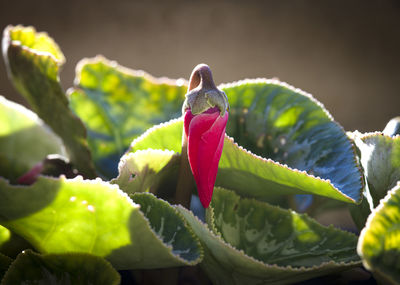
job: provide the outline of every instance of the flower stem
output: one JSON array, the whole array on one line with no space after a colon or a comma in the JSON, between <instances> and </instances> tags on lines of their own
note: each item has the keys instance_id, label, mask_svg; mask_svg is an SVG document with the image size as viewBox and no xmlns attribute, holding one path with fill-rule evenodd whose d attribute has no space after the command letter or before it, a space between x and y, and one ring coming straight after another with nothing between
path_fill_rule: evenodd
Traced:
<instances>
[{"instance_id":1,"label":"flower stem","mask_svg":"<svg viewBox=\"0 0 400 285\"><path fill-rule=\"evenodd\" d=\"M182 143L182 147L180 165L178 180L177 186L175 194L175 202L183 206L188 209L190 208L191 196L195 186L194 181L193 175L190 168L187 151L187 136L183 133Z\"/></svg>"}]
</instances>

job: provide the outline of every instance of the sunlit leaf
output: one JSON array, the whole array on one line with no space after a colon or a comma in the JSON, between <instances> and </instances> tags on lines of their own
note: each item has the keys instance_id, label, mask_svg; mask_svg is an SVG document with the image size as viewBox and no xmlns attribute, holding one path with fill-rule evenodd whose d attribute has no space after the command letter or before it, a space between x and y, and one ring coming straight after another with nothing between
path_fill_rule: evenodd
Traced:
<instances>
[{"instance_id":1,"label":"sunlit leaf","mask_svg":"<svg viewBox=\"0 0 400 285\"><path fill-rule=\"evenodd\" d=\"M297 170L288 167L268 159L257 156L239 146L230 137L225 137L224 146L219 166L216 185L234 190L242 195L247 196L260 198L275 197L285 194L316 194L343 201L352 203L357 202L350 197L336 189L330 182ZM130 149L131 154L141 150L145 150L149 148L164 150L170 150L177 152L181 152L181 140L183 123L181 119L177 119L154 127L150 129L144 134L133 142Z\"/></svg>"},{"instance_id":2,"label":"sunlit leaf","mask_svg":"<svg viewBox=\"0 0 400 285\"><path fill-rule=\"evenodd\" d=\"M2 226L0 226L0 253L12 258L14 258L23 250L31 248L31 245L28 243L23 239L14 233L13 233L8 229Z\"/></svg>"},{"instance_id":3,"label":"sunlit leaf","mask_svg":"<svg viewBox=\"0 0 400 285\"><path fill-rule=\"evenodd\" d=\"M36 164L41 161L49 154L64 154L63 147L60 139L55 135L51 131L34 113L22 106L6 99L0 95L0 176L7 178L14 183L19 177L31 169Z\"/></svg>"},{"instance_id":4,"label":"sunlit leaf","mask_svg":"<svg viewBox=\"0 0 400 285\"><path fill-rule=\"evenodd\" d=\"M115 62L109 61L102 57L97 57L92 59L84 59L78 64L75 84L76 88L69 91L71 106L74 111L84 122L88 130L88 139L98 171L108 177L115 177L117 173L117 167L119 159L127 149L134 138L138 136L150 127L181 115L181 108L187 88L184 79L174 80L163 78L155 78L142 71L131 70L120 66Z\"/></svg>"},{"instance_id":5,"label":"sunlit leaf","mask_svg":"<svg viewBox=\"0 0 400 285\"><path fill-rule=\"evenodd\" d=\"M78 253L56 254L49 254L41 255L32 251L28 250L21 253L12 264L3 279L1 284L6 285L24 284L27 285L42 284L65 285L69 284L80 285L92 284L105 285L116 285L120 284L120 277L118 273L107 261L102 258L87 254Z\"/></svg>"},{"instance_id":6,"label":"sunlit leaf","mask_svg":"<svg viewBox=\"0 0 400 285\"><path fill-rule=\"evenodd\" d=\"M119 176L111 182L118 184L123 191L127 193L144 192L149 191L163 197L166 196L159 193L162 191L170 190L170 197L175 191L176 186L169 187L168 180L171 180L172 184L176 183L179 167L180 156L175 152L167 150L162 151L160 150L146 149L148 150L141 150L134 153L129 153L123 156L119 164Z\"/></svg>"},{"instance_id":7,"label":"sunlit leaf","mask_svg":"<svg viewBox=\"0 0 400 285\"><path fill-rule=\"evenodd\" d=\"M184 216L202 242L205 252L204 259L201 265L213 282L213 284L287 284L330 273L341 271L360 264L355 248L358 239L355 235L330 227L324 227L305 215L301 215L289 210L285 210L255 200L241 198L233 192L215 187L210 210L208 210L208 226L199 221L193 214L180 206L176 207Z\"/></svg>"},{"instance_id":8,"label":"sunlit leaf","mask_svg":"<svg viewBox=\"0 0 400 285\"><path fill-rule=\"evenodd\" d=\"M358 244L358 253L362 258L364 266L373 272L375 277L383 284L400 284L400 182L393 189L389 191L387 195L374 210L368 218L365 228L361 232Z\"/></svg>"},{"instance_id":9,"label":"sunlit leaf","mask_svg":"<svg viewBox=\"0 0 400 285\"><path fill-rule=\"evenodd\" d=\"M99 180L82 180L81 176L74 179L39 177L36 183L30 186L11 186L5 180L0 180L0 224L23 237L42 253L61 253L76 252L87 253L106 258L116 269L155 268L197 264L201 259L201 250L196 239L190 231L184 224L182 219L168 203L159 200L150 194L139 200L143 207L136 204L116 186ZM176 240L171 240L167 228L159 229L157 224L160 219L170 227L175 226ZM151 208L144 206L148 204L154 204L154 209L150 213L151 217L147 216Z\"/></svg>"},{"instance_id":10,"label":"sunlit leaf","mask_svg":"<svg viewBox=\"0 0 400 285\"><path fill-rule=\"evenodd\" d=\"M37 33L33 27L9 26L4 31L2 48L5 61L9 76L16 88L25 98L29 103L31 107L45 123L49 125L52 129L63 141L70 158L80 172L89 177L95 177L94 168L91 161L90 151L87 146L86 138L86 130L82 123L70 110L68 106L68 101L60 85L59 76L59 71L65 60L61 51L55 42L45 33Z\"/></svg>"}]
</instances>

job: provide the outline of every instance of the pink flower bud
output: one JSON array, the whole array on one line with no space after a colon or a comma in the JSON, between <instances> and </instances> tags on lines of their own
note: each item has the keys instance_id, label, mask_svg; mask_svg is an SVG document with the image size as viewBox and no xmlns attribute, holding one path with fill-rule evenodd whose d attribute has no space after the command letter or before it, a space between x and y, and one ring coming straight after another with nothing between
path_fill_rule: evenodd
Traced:
<instances>
[{"instance_id":1,"label":"pink flower bud","mask_svg":"<svg viewBox=\"0 0 400 285\"><path fill-rule=\"evenodd\" d=\"M192 172L196 183L200 200L204 208L208 207L211 201L217 174L219 161L221 157L223 147L226 125L227 125L229 105L227 96L215 86L210 68L204 64L200 64L194 68L191 76L188 91L182 110L184 117L184 139L187 143L187 153L190 166Z\"/></svg>"},{"instance_id":2,"label":"pink flower bud","mask_svg":"<svg viewBox=\"0 0 400 285\"><path fill-rule=\"evenodd\" d=\"M202 113L194 116L189 108L184 115L184 123L185 135L187 136L188 146L187 145L189 163L196 183L200 200L204 208L207 208L211 202L213 190L215 184L219 161L222 153L226 126L228 118L228 111L221 118L219 107L213 107Z\"/></svg>"}]
</instances>

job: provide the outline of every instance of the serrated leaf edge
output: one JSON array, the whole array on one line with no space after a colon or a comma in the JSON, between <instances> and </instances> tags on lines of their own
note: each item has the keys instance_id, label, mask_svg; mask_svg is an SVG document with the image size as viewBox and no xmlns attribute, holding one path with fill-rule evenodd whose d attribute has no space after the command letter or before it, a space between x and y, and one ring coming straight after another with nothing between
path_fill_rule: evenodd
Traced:
<instances>
[{"instance_id":1,"label":"serrated leaf edge","mask_svg":"<svg viewBox=\"0 0 400 285\"><path fill-rule=\"evenodd\" d=\"M261 156L255 154L241 146L240 146L235 142L233 138L228 136L229 135L225 135L225 140L227 140L232 143L233 146L241 151L243 151L245 154L254 158L268 164L273 164L283 168L302 175L308 177L315 179L324 183L326 183L333 188L333 190L337 192L349 200L354 203L358 203L354 199L345 194L335 187L329 179L324 179L322 178L308 173L304 170L300 170L293 168L292 168L286 164L281 163L268 158L265 158Z\"/></svg>"},{"instance_id":2,"label":"serrated leaf edge","mask_svg":"<svg viewBox=\"0 0 400 285\"><path fill-rule=\"evenodd\" d=\"M341 232L349 237L357 237L353 233L343 229L339 229L337 228L332 224L331 224L327 226L322 225L319 223L313 218L308 215L308 213L298 213L292 209L285 209L280 207L276 205L269 204L268 202L258 200L258 199L250 197L243 198L238 194L233 191L226 188L220 187L215 187L222 190L225 192L232 192L241 199L238 200L247 200L261 207L268 207L281 213L289 212L294 213L300 216L305 217L323 227L324 228L338 232ZM215 219L214 208L210 207L212 212L211 219L212 222L215 222Z\"/></svg>"},{"instance_id":3,"label":"serrated leaf edge","mask_svg":"<svg viewBox=\"0 0 400 285\"><path fill-rule=\"evenodd\" d=\"M162 239L153 229L148 218L144 215L142 211L140 211L140 212L148 224L149 227L154 235L155 236L169 249L171 255L172 255L187 265L195 265L202 261L204 256L204 252L199 239L195 234L190 226L187 222L186 220L180 212L175 209L173 205L170 204L165 200L161 198L156 197L153 193L147 192L137 192L130 195L133 195L131 196L149 195L156 199L160 202L168 207L170 207L178 217L183 223L186 229L192 237L196 242L198 249L199 247L200 254L199 258L193 261L189 262L186 260L180 257L180 255L176 255L172 253L172 246L173 245L164 243Z\"/></svg>"},{"instance_id":4,"label":"serrated leaf edge","mask_svg":"<svg viewBox=\"0 0 400 285\"><path fill-rule=\"evenodd\" d=\"M357 130L356 131L350 132L349 132L351 136L354 136L355 138L359 138L364 141L365 140L369 138L380 137L384 137L388 139L395 140L396 140L400 139L400 134L398 134L394 136L390 136L385 134L381 131L370 132L362 133Z\"/></svg>"},{"instance_id":5,"label":"serrated leaf edge","mask_svg":"<svg viewBox=\"0 0 400 285\"><path fill-rule=\"evenodd\" d=\"M89 253L75 252L55 253L38 253L32 250L28 249L26 249L21 252L16 258L16 259L11 262L0 283L3 284L3 281L9 273L16 266L15 263L20 255L22 254L26 254L26 251L27 252L40 257L51 256L72 256L77 254L80 255L84 256L95 257L102 261L105 266L110 269L114 272L116 273L117 281L109 285L116 285L120 284L120 280L121 278L120 274L118 274L117 270L113 267L109 261L102 257L97 256Z\"/></svg>"},{"instance_id":6,"label":"serrated leaf edge","mask_svg":"<svg viewBox=\"0 0 400 285\"><path fill-rule=\"evenodd\" d=\"M357 252L360 257L361 257L363 264L368 270L375 271L380 271L375 269L374 269L369 262L369 258L367 257L363 254L363 250L364 240L367 233L372 223L375 218L385 206L396 192L400 190L400 181L398 181L396 185L390 190L388 192L385 197L380 200L379 204L376 208L372 210L371 214L368 217L365 226L362 230L360 234L357 246ZM384 275L388 278L392 279L391 278L385 274Z\"/></svg>"},{"instance_id":7,"label":"serrated leaf edge","mask_svg":"<svg viewBox=\"0 0 400 285\"><path fill-rule=\"evenodd\" d=\"M108 182L104 181L100 178L96 178L95 180L84 180L82 176L78 176L72 179L66 179L65 177L61 177L61 179L68 180L76 180L80 182L88 181L89 184L93 183L94 184L99 183L105 186L110 186L116 190L117 190L117 194L128 201L133 207L133 209L137 209L140 211L138 211L141 216L145 221L147 224L150 231L153 235L161 244L167 248L168 248L168 251L172 257L176 258L183 263L189 265L193 265L198 263L191 264L193 262L189 262L178 255L173 254L172 249L173 249L172 245L171 245L164 243L162 239L155 232L151 226L150 222L140 209L142 207L141 206L133 201L130 196L119 188L118 184L111 184Z\"/></svg>"},{"instance_id":8,"label":"serrated leaf edge","mask_svg":"<svg viewBox=\"0 0 400 285\"><path fill-rule=\"evenodd\" d=\"M263 162L266 163L274 164L294 172L298 173L302 175L316 179L322 182L327 183L337 192L342 195L352 203L357 203L354 199L343 193L333 185L329 179L325 179L315 176L304 171L289 167L288 165L280 163L268 158L268 159L258 155L254 154L250 151L239 145L235 142L233 138L225 134L225 140L229 141L233 146L246 154ZM154 126L150 128L140 136L134 140L131 144L130 149L129 147L128 152L134 150L134 146L142 141L150 134L155 131L164 127L168 127L170 125L183 121L183 117L180 117Z\"/></svg>"},{"instance_id":9,"label":"serrated leaf edge","mask_svg":"<svg viewBox=\"0 0 400 285\"><path fill-rule=\"evenodd\" d=\"M59 46L54 40L53 38L49 36L47 32L39 32L32 26L26 26L20 25L14 26L9 24L5 29L3 33L3 54L5 55L8 48L11 46L18 47L32 54L39 56L43 56L47 57L56 62L57 66L61 67L65 63L66 59ZM32 29L36 37L37 36L43 36L47 37L50 41L58 50L62 58L58 59L51 53L43 51L39 51L28 47L22 44L22 42L15 40L11 40L10 31L13 29ZM4 56L5 59L8 56Z\"/></svg>"},{"instance_id":10,"label":"serrated leaf edge","mask_svg":"<svg viewBox=\"0 0 400 285\"><path fill-rule=\"evenodd\" d=\"M330 120L337 125L345 136L351 147L353 155L353 163L357 168L360 175L361 188L359 190L360 201L358 202L353 200L356 204L360 204L362 201L362 193L365 185L362 168L359 165L356 158L357 154L356 149L351 139L346 135L346 131L344 129L333 117L330 113L325 107L324 104L319 101L311 94L299 88L297 88L285 82L278 79L268 79L259 77L261 78L249 79L249 78L228 83L219 84L218 88L222 89L227 88L232 88L243 85L250 84L264 84L277 85L275 86L286 88L309 99L319 107L320 107Z\"/></svg>"},{"instance_id":11,"label":"serrated leaf edge","mask_svg":"<svg viewBox=\"0 0 400 285\"><path fill-rule=\"evenodd\" d=\"M222 89L227 88L232 88L243 85L250 84L261 84L259 83L266 84L277 85L277 86L286 88L292 91L308 98L313 102L319 106L321 108L331 121L335 121L333 117L330 113L324 106L323 104L316 99L311 94L293 86L283 81L281 81L277 79L269 79L263 78L259 78L251 79L247 78L242 80L235 81L230 83L224 83L219 85L218 88Z\"/></svg>"},{"instance_id":12,"label":"serrated leaf edge","mask_svg":"<svg viewBox=\"0 0 400 285\"><path fill-rule=\"evenodd\" d=\"M283 266L279 266L275 264L267 264L252 257L247 255L243 250L237 249L225 241L219 236L210 230L209 226L197 218L192 212L187 210L187 209L180 205L174 205L182 211L186 211L190 213L194 218L198 222L205 227L212 237L218 240L224 246L238 253L244 258L249 260L249 262L253 262L265 268L270 269L287 270L291 270L297 272L306 272L311 271L325 267L330 265L339 266L343 265L348 266L356 266L360 264L360 262L353 261L348 263L344 262L333 262L335 261L324 262L319 265L315 265L311 267L307 267L301 266L302 267Z\"/></svg>"},{"instance_id":13,"label":"serrated leaf edge","mask_svg":"<svg viewBox=\"0 0 400 285\"><path fill-rule=\"evenodd\" d=\"M138 150L134 152L128 152L123 155L120 160L118 166L118 170L120 174L122 170L122 169L129 160L134 158L136 155L144 153L148 153L165 154L170 154L172 158L172 156L178 156L179 154L171 150L166 149L164 150L160 149L156 149L148 148L149 149L144 149ZM118 174L117 178L117 180L119 176Z\"/></svg>"},{"instance_id":14,"label":"serrated leaf edge","mask_svg":"<svg viewBox=\"0 0 400 285\"><path fill-rule=\"evenodd\" d=\"M153 235L161 244L167 248L169 252L172 257L176 258L183 263L189 265L194 265L201 261L194 260L197 263L189 262L178 255L172 254L172 246L164 243L162 239L156 234L152 228L149 220L148 220L140 209L140 205L135 203L129 196L128 194L121 190L117 184L110 184L109 182L105 181L98 177L98 178L92 180L84 179L80 175L75 177L71 179L67 179L63 174L59 178L49 177L46 176L46 179L55 181L59 181L64 184L66 181L71 182L78 182L88 184L97 185L99 184L103 186L107 187L112 190L116 191L117 195L124 199L133 207L132 210L137 209L142 218L144 219L147 224L150 231ZM26 188L28 187L32 187L32 185L10 185L8 180L0 177L0 181L3 181L7 183L12 187L13 186ZM34 247L44 254L53 254L47 252L42 248L35 243L31 242ZM44 176L39 176L38 181L40 178ZM179 217L183 218L182 216Z\"/></svg>"},{"instance_id":15,"label":"serrated leaf edge","mask_svg":"<svg viewBox=\"0 0 400 285\"><path fill-rule=\"evenodd\" d=\"M76 76L74 81L74 85L78 87L80 86L81 76L81 72L85 65L88 65L102 63L114 69L119 72L129 76L136 77L142 77L147 80L154 84L164 84L176 86L180 87L181 86L187 86L189 82L185 79L181 78L176 79L172 79L167 77L155 77L148 73L142 70L137 70L122 66L117 61L108 59L102 55L98 55L92 58L84 58L80 60L76 66Z\"/></svg>"},{"instance_id":16,"label":"serrated leaf edge","mask_svg":"<svg viewBox=\"0 0 400 285\"><path fill-rule=\"evenodd\" d=\"M152 127L148 129L141 135L132 141L131 145L130 146L127 151L127 153L132 151L137 143L139 143L145 139L148 135L157 130L163 128L181 121L183 122L183 117L179 117L179 118L172 119L166 122L160 123L162 124L155 125ZM166 150L170 150L168 149L163 149Z\"/></svg>"}]
</instances>

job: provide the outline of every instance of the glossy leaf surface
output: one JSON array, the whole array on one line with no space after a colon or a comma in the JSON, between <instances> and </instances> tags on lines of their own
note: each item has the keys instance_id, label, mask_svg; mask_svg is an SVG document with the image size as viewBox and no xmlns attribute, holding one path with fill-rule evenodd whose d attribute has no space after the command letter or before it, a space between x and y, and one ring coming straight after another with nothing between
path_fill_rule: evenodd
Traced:
<instances>
[{"instance_id":1,"label":"glossy leaf surface","mask_svg":"<svg viewBox=\"0 0 400 285\"><path fill-rule=\"evenodd\" d=\"M340 125L334 121L332 117L320 103L309 94L276 80L256 79L258 80L246 80L219 86L227 94L230 106L230 117L227 128L228 135L232 136L238 144L263 157L268 158L296 169L303 170L314 176L329 180L334 187L353 200L359 202L361 201L362 181L362 174L356 163L354 148Z\"/></svg>"},{"instance_id":2,"label":"glossy leaf surface","mask_svg":"<svg viewBox=\"0 0 400 285\"><path fill-rule=\"evenodd\" d=\"M78 64L75 84L77 88L69 90L71 106L74 111L84 122L88 130L88 138L97 169L107 177L115 177L117 173L117 167L119 159L128 148L133 139L152 126L181 115L181 108L187 88L184 79L174 80L163 78L155 78L142 71L137 71L122 67L115 62L109 61L101 57L90 59L84 59Z\"/></svg>"},{"instance_id":3,"label":"glossy leaf surface","mask_svg":"<svg viewBox=\"0 0 400 285\"><path fill-rule=\"evenodd\" d=\"M30 250L21 253L12 264L1 283L5 285L24 284L28 285L41 284L65 285L69 284L84 285L88 284L109 285L116 285L120 284L120 277L118 273L107 261L102 258L87 254L72 253L64 254L49 254L41 255Z\"/></svg>"},{"instance_id":4,"label":"glossy leaf surface","mask_svg":"<svg viewBox=\"0 0 400 285\"><path fill-rule=\"evenodd\" d=\"M21 176L31 169L34 165L41 161L49 154L64 154L63 146L61 141L34 113L22 106L6 99L0 95L0 176L7 178L14 182Z\"/></svg>"},{"instance_id":5,"label":"glossy leaf surface","mask_svg":"<svg viewBox=\"0 0 400 285\"><path fill-rule=\"evenodd\" d=\"M155 209L165 212L169 212L167 222L180 227L180 234L185 242L183 246L179 241L173 242L163 239L164 234L162 230L154 232L151 218L146 218L146 212L142 212L139 205L134 203L131 199L116 186L99 180L83 180L79 177L72 179L59 179L40 177L36 183L30 186L12 186L0 179L0 223L4 226L23 237L42 253L57 253L78 252L87 253L106 258L116 269L155 268L194 264L201 260L201 250L192 234L183 224L182 218L167 203L160 200L151 195L147 199L154 204L153 215L162 214ZM193 247L185 248L188 240L192 242ZM187 250L184 256L180 255L183 247Z\"/></svg>"},{"instance_id":6,"label":"glossy leaf surface","mask_svg":"<svg viewBox=\"0 0 400 285\"><path fill-rule=\"evenodd\" d=\"M234 190L242 195L264 199L285 194L316 194L343 201L352 203L357 202L334 187L328 181L317 178L273 161L262 158L251 153L240 147L229 137L225 137L224 146L218 170L216 185ZM145 150L149 148L164 150L171 150L177 152L181 152L180 140L182 133L183 124L181 119L162 124L154 127L133 142L131 146L130 152L134 153L139 150Z\"/></svg>"},{"instance_id":7,"label":"glossy leaf surface","mask_svg":"<svg viewBox=\"0 0 400 285\"><path fill-rule=\"evenodd\" d=\"M373 272L375 277L383 284L400 284L400 196L400 184L398 183L387 195L374 210L369 217L365 227L361 233L358 244L358 253L362 258L364 266Z\"/></svg>"},{"instance_id":8,"label":"glossy leaf surface","mask_svg":"<svg viewBox=\"0 0 400 285\"><path fill-rule=\"evenodd\" d=\"M329 227L323 227L307 216L249 199L243 199L231 191L215 188L211 207L207 214L208 226L199 221L192 213L179 206L177 208L184 216L204 245L205 255L201 265L215 284L287 284L321 275L344 270L359 264L359 259L355 250L357 236Z\"/></svg>"},{"instance_id":9,"label":"glossy leaf surface","mask_svg":"<svg viewBox=\"0 0 400 285\"><path fill-rule=\"evenodd\" d=\"M16 88L26 99L37 114L45 123L49 125L52 129L63 141L70 158L80 172L89 177L95 177L94 167L91 161L91 157L86 140L86 130L82 123L70 110L68 105L68 101L60 85L59 75L59 71L65 60L61 51L55 42L45 33L37 33L33 27L10 26L5 29L3 39L3 55L5 60L8 73Z\"/></svg>"}]
</instances>

